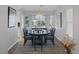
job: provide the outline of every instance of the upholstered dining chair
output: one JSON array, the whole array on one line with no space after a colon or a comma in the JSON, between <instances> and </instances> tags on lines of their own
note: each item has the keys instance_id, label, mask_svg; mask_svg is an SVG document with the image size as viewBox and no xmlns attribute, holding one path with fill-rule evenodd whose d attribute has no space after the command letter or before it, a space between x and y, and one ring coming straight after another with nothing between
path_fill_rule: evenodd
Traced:
<instances>
[{"instance_id":1,"label":"upholstered dining chair","mask_svg":"<svg viewBox=\"0 0 79 59\"><path fill-rule=\"evenodd\" d=\"M47 40L51 40L52 44L55 45L54 39L55 35L56 28L55 30L55 28L51 28L53 29L50 29L50 34L46 35L45 38L45 43L47 46Z\"/></svg>"},{"instance_id":2,"label":"upholstered dining chair","mask_svg":"<svg viewBox=\"0 0 79 59\"><path fill-rule=\"evenodd\" d=\"M27 29L23 29L24 37L24 47L27 41L28 40L32 40L32 36L28 34L28 30Z\"/></svg>"}]
</instances>

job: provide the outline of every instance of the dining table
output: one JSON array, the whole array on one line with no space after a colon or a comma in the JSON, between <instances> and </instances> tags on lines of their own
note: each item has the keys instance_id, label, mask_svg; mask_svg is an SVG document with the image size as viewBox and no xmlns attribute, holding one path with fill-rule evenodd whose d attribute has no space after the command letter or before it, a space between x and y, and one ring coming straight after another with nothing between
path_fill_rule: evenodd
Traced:
<instances>
[{"instance_id":1,"label":"dining table","mask_svg":"<svg viewBox=\"0 0 79 59\"><path fill-rule=\"evenodd\" d=\"M41 30L35 30L37 29L33 30L29 33L33 38L31 39L33 39L32 42L36 52L36 46L38 42L40 42L41 48L41 52L43 49L43 45L45 45L45 36L49 34L49 32L48 31L43 29Z\"/></svg>"}]
</instances>

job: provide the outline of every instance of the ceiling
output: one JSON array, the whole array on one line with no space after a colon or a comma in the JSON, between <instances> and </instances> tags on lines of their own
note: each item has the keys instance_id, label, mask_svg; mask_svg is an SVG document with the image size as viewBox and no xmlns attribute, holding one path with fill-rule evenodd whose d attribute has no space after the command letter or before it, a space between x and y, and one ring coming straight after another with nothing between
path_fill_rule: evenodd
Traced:
<instances>
[{"instance_id":1,"label":"ceiling","mask_svg":"<svg viewBox=\"0 0 79 59\"><path fill-rule=\"evenodd\" d=\"M22 12L22 13L26 15L30 15L34 14L32 15L39 14L52 15L53 14L58 10L62 10L62 8L67 9L73 7L75 5L8 5L11 7Z\"/></svg>"},{"instance_id":2,"label":"ceiling","mask_svg":"<svg viewBox=\"0 0 79 59\"><path fill-rule=\"evenodd\" d=\"M8 5L17 10L26 11L40 11L38 10L43 11L53 11L57 9L58 8L66 8L64 9L69 8L74 6L76 5ZM77 4L76 7L79 7Z\"/></svg>"},{"instance_id":3,"label":"ceiling","mask_svg":"<svg viewBox=\"0 0 79 59\"><path fill-rule=\"evenodd\" d=\"M27 11L40 11L38 10L43 11L53 11L59 6L55 5L12 5L10 6L16 9L16 10Z\"/></svg>"}]
</instances>

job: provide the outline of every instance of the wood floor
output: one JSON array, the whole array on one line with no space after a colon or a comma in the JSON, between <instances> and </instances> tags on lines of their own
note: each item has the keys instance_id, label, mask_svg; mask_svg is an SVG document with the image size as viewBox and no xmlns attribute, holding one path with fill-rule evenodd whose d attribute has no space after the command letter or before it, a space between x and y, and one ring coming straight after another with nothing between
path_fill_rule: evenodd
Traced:
<instances>
[{"instance_id":1,"label":"wood floor","mask_svg":"<svg viewBox=\"0 0 79 59\"><path fill-rule=\"evenodd\" d=\"M23 46L23 39L19 42L18 43L16 48L13 52L9 52L9 54L66 54L65 48L63 46L60 41L55 38L55 46L53 46L51 41L50 40L47 42L47 46L44 46L43 49L42 53L39 45L38 45L36 50L35 52L33 45L32 47L31 42L32 41L28 40L25 46Z\"/></svg>"}]
</instances>

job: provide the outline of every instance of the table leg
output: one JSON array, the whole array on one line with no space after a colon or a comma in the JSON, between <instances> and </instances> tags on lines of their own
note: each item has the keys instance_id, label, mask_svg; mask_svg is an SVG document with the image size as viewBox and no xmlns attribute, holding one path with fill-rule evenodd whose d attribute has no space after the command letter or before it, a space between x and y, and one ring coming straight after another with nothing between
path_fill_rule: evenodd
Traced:
<instances>
[{"instance_id":1,"label":"table leg","mask_svg":"<svg viewBox=\"0 0 79 59\"><path fill-rule=\"evenodd\" d=\"M44 36L41 36L41 50L42 52L43 48Z\"/></svg>"},{"instance_id":2,"label":"table leg","mask_svg":"<svg viewBox=\"0 0 79 59\"><path fill-rule=\"evenodd\" d=\"M47 38L44 38L45 44L46 47L47 45Z\"/></svg>"},{"instance_id":3,"label":"table leg","mask_svg":"<svg viewBox=\"0 0 79 59\"><path fill-rule=\"evenodd\" d=\"M36 52L36 37L34 35L34 48Z\"/></svg>"},{"instance_id":4,"label":"table leg","mask_svg":"<svg viewBox=\"0 0 79 59\"><path fill-rule=\"evenodd\" d=\"M34 43L33 42L34 37L33 39L32 37L32 47Z\"/></svg>"}]
</instances>

